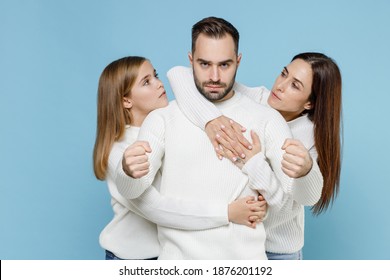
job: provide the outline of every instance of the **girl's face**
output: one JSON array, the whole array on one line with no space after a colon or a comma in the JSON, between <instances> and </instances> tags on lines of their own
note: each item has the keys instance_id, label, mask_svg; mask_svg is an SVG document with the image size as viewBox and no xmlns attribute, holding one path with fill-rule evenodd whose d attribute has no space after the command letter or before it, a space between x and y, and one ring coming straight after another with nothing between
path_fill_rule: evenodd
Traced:
<instances>
[{"instance_id":1,"label":"girl's face","mask_svg":"<svg viewBox=\"0 0 390 280\"><path fill-rule=\"evenodd\" d=\"M282 72L276 79L268 99L268 104L273 108L279 111L286 121L290 121L300 116L303 111L310 109L312 105L308 100L311 93L313 74L310 64L301 59L296 59L290 63L290 64L283 68Z\"/></svg>"},{"instance_id":2,"label":"girl's face","mask_svg":"<svg viewBox=\"0 0 390 280\"><path fill-rule=\"evenodd\" d=\"M126 108L130 108L134 121L133 125L140 126L147 115L152 111L156 109L164 107L168 105L168 101L164 87L163 83L159 79L155 69L147 59L141 66L136 80L131 91L131 95L124 98L124 105Z\"/></svg>"}]
</instances>

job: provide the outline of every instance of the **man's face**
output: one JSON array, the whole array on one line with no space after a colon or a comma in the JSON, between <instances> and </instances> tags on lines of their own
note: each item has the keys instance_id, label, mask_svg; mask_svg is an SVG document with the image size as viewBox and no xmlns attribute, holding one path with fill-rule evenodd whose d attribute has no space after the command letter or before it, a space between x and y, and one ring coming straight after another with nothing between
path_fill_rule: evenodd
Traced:
<instances>
[{"instance_id":1,"label":"man's face","mask_svg":"<svg viewBox=\"0 0 390 280\"><path fill-rule=\"evenodd\" d=\"M200 33L195 45L195 51L193 54L189 53L189 58L192 65L195 83L197 88L205 98L213 102L227 100L233 96L233 92L232 88L234 84L237 70L241 59L241 55L236 56L235 47L232 37L229 35L219 39L211 38Z\"/></svg>"}]
</instances>

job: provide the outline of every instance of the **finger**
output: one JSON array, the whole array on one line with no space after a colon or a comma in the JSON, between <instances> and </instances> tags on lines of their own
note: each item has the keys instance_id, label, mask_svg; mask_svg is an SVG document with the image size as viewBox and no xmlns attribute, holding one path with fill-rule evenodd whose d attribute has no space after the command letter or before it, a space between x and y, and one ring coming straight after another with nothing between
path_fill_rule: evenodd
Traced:
<instances>
[{"instance_id":1,"label":"finger","mask_svg":"<svg viewBox=\"0 0 390 280\"><path fill-rule=\"evenodd\" d=\"M300 177L296 174L296 172L290 170L283 167L282 166L282 170L288 177L292 178L296 178Z\"/></svg>"},{"instance_id":2,"label":"finger","mask_svg":"<svg viewBox=\"0 0 390 280\"><path fill-rule=\"evenodd\" d=\"M255 202L255 197L253 196L246 196L245 199L246 203L250 203L249 204L253 202Z\"/></svg>"},{"instance_id":3,"label":"finger","mask_svg":"<svg viewBox=\"0 0 390 280\"><path fill-rule=\"evenodd\" d=\"M236 156L238 156L239 155L232 146L231 143L221 136L222 135L217 134L217 138L216 139L218 143L222 146L223 146L225 153L227 149L229 151Z\"/></svg>"},{"instance_id":4,"label":"finger","mask_svg":"<svg viewBox=\"0 0 390 280\"><path fill-rule=\"evenodd\" d=\"M246 147L241 144L241 141L247 142L250 144L241 133L237 136L234 131L230 129L231 130L229 130L231 134L228 134L228 130L227 128L223 128L223 132L222 136L217 139L221 139L221 144L224 143L223 145L230 150L237 156L241 156L239 157L244 158L246 157L244 150ZM223 142L224 139L227 142Z\"/></svg>"},{"instance_id":5,"label":"finger","mask_svg":"<svg viewBox=\"0 0 390 280\"><path fill-rule=\"evenodd\" d=\"M246 131L246 128L245 128L236 122L232 120L230 120L231 127L234 134L234 136L230 136L230 133L229 136L233 139L235 139L242 144L245 148L249 149L253 148L252 147L251 143L247 140L243 134L244 131ZM234 137L236 138L233 138Z\"/></svg>"},{"instance_id":6,"label":"finger","mask_svg":"<svg viewBox=\"0 0 390 280\"><path fill-rule=\"evenodd\" d=\"M238 157L234 153L229 150L224 148L224 156L230 160L234 163L236 162Z\"/></svg>"},{"instance_id":7,"label":"finger","mask_svg":"<svg viewBox=\"0 0 390 280\"><path fill-rule=\"evenodd\" d=\"M263 201L264 200L265 202L265 199L263 195L259 195L258 198L259 201Z\"/></svg>"},{"instance_id":8,"label":"finger","mask_svg":"<svg viewBox=\"0 0 390 280\"><path fill-rule=\"evenodd\" d=\"M285 153L283 156L282 163L283 166L283 163L295 165L303 165L305 163L305 159L302 157L297 156L292 154Z\"/></svg>"},{"instance_id":9,"label":"finger","mask_svg":"<svg viewBox=\"0 0 390 280\"><path fill-rule=\"evenodd\" d=\"M146 152L150 153L152 150L148 142L146 141L136 141L134 144L138 146L139 146L143 147Z\"/></svg>"},{"instance_id":10,"label":"finger","mask_svg":"<svg viewBox=\"0 0 390 280\"><path fill-rule=\"evenodd\" d=\"M247 226L253 229L257 228L256 227L256 222L249 222L248 220L247 225Z\"/></svg>"},{"instance_id":11,"label":"finger","mask_svg":"<svg viewBox=\"0 0 390 280\"><path fill-rule=\"evenodd\" d=\"M287 148L287 147L292 145L297 146L303 145L302 144L299 140L290 138L287 138L284 143L282 147L283 150Z\"/></svg>"},{"instance_id":12,"label":"finger","mask_svg":"<svg viewBox=\"0 0 390 280\"><path fill-rule=\"evenodd\" d=\"M287 147L286 146L285 153L288 154L289 154L304 158L305 157L308 155L308 151L304 147L300 146L291 145Z\"/></svg>"},{"instance_id":13,"label":"finger","mask_svg":"<svg viewBox=\"0 0 390 280\"><path fill-rule=\"evenodd\" d=\"M249 208L250 211L255 212L262 211L263 207L263 206L267 204L265 201L258 201L254 203L253 202Z\"/></svg>"},{"instance_id":14,"label":"finger","mask_svg":"<svg viewBox=\"0 0 390 280\"><path fill-rule=\"evenodd\" d=\"M213 140L212 139L212 144L214 147L216 154L218 158L218 159L222 160L223 156L222 154L223 152L219 147L219 145L217 141Z\"/></svg>"},{"instance_id":15,"label":"finger","mask_svg":"<svg viewBox=\"0 0 390 280\"><path fill-rule=\"evenodd\" d=\"M255 131L251 130L251 134L253 149L258 152L262 151L261 150L261 142L259 137Z\"/></svg>"},{"instance_id":16,"label":"finger","mask_svg":"<svg viewBox=\"0 0 390 280\"><path fill-rule=\"evenodd\" d=\"M146 155L146 151L144 147L142 146L131 146L127 148L124 153L125 157L130 157L135 156Z\"/></svg>"},{"instance_id":17,"label":"finger","mask_svg":"<svg viewBox=\"0 0 390 280\"><path fill-rule=\"evenodd\" d=\"M298 172L301 168L301 166L288 162L284 160L282 162L282 168L283 168L292 172Z\"/></svg>"},{"instance_id":18,"label":"finger","mask_svg":"<svg viewBox=\"0 0 390 280\"><path fill-rule=\"evenodd\" d=\"M230 118L229 122L232 127L237 131L245 132L246 130L246 128L240 124L231 119Z\"/></svg>"},{"instance_id":19,"label":"finger","mask_svg":"<svg viewBox=\"0 0 390 280\"><path fill-rule=\"evenodd\" d=\"M150 163L148 162L143 162L145 163L133 164L128 168L134 171L140 171L144 170L149 169L150 165Z\"/></svg>"},{"instance_id":20,"label":"finger","mask_svg":"<svg viewBox=\"0 0 390 280\"><path fill-rule=\"evenodd\" d=\"M126 159L126 163L129 164L145 164L145 163L149 164L148 157L147 155L141 155L139 156L135 156L127 157Z\"/></svg>"},{"instance_id":21,"label":"finger","mask_svg":"<svg viewBox=\"0 0 390 280\"><path fill-rule=\"evenodd\" d=\"M261 217L256 215L252 215L254 216L251 216L247 219L251 222L257 222L260 218L261 220Z\"/></svg>"},{"instance_id":22,"label":"finger","mask_svg":"<svg viewBox=\"0 0 390 280\"><path fill-rule=\"evenodd\" d=\"M145 169L147 170L137 171L133 172L132 177L136 179L140 178L148 174L149 173L149 169Z\"/></svg>"}]
</instances>

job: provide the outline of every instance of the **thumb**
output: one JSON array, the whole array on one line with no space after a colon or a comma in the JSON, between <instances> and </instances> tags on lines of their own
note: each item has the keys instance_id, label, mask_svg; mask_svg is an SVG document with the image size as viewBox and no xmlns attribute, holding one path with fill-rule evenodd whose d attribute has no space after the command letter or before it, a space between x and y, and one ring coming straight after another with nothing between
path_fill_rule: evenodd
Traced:
<instances>
[{"instance_id":1,"label":"thumb","mask_svg":"<svg viewBox=\"0 0 390 280\"><path fill-rule=\"evenodd\" d=\"M150 153L152 150L148 142L146 141L140 141L137 143L145 149L145 152Z\"/></svg>"},{"instance_id":2,"label":"thumb","mask_svg":"<svg viewBox=\"0 0 390 280\"><path fill-rule=\"evenodd\" d=\"M260 146L260 139L257 133L252 130L251 131L251 136L253 144L253 145L257 145Z\"/></svg>"},{"instance_id":3,"label":"thumb","mask_svg":"<svg viewBox=\"0 0 390 280\"><path fill-rule=\"evenodd\" d=\"M282 147L283 150L285 150L288 146L293 145L298 146L302 146L302 144L299 140L295 139L287 138L289 139L286 139Z\"/></svg>"},{"instance_id":4,"label":"thumb","mask_svg":"<svg viewBox=\"0 0 390 280\"><path fill-rule=\"evenodd\" d=\"M287 139L286 139L282 147L283 151L284 150L289 146L292 145L294 141L292 141L294 140L289 138Z\"/></svg>"}]
</instances>

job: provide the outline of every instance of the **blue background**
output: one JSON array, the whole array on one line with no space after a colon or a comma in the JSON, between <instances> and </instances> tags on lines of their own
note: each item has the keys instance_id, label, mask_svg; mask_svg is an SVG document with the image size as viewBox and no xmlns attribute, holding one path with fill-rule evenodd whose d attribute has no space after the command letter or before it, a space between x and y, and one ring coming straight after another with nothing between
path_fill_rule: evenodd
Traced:
<instances>
[{"instance_id":1,"label":"blue background","mask_svg":"<svg viewBox=\"0 0 390 280\"><path fill-rule=\"evenodd\" d=\"M104 254L98 243L99 233L112 217L108 192L104 182L96 180L92 171L92 154L96 123L96 95L98 79L103 68L113 60L129 55L139 55L149 57L170 92L165 73L174 65L188 65L187 53L190 48L190 29L195 22L210 15L220 16L232 22L241 33L240 50L243 54L243 59L236 79L250 86L264 85L270 88L276 76L295 54L304 51L317 51L326 53L337 61L342 71L343 87L344 147L340 195L331 209L319 217L313 217L308 211L306 218L306 241L303 255L307 259L390 259L390 202L390 186L388 178L390 153L388 147L390 136L386 114L389 106L390 24L390 1L371 1L263 1L257 0L235 1L224 0L168 1L88 1L0 0L0 7L0 227L0 259L102 259Z\"/></svg>"}]
</instances>

